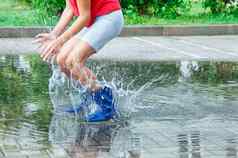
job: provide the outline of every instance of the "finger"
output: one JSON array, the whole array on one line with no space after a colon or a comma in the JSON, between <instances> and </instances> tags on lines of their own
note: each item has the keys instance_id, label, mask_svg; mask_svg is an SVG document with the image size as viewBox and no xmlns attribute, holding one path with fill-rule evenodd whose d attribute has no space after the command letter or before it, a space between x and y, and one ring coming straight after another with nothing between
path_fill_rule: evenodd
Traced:
<instances>
[{"instance_id":1,"label":"finger","mask_svg":"<svg viewBox=\"0 0 238 158\"><path fill-rule=\"evenodd\" d=\"M52 63L52 60L53 56L54 55L50 54L46 57L45 61L49 63Z\"/></svg>"},{"instance_id":2,"label":"finger","mask_svg":"<svg viewBox=\"0 0 238 158\"><path fill-rule=\"evenodd\" d=\"M35 38L37 38L48 37L50 35L47 33L41 33L35 36Z\"/></svg>"},{"instance_id":3,"label":"finger","mask_svg":"<svg viewBox=\"0 0 238 158\"><path fill-rule=\"evenodd\" d=\"M43 59L45 62L49 57L49 56L53 54L52 52L54 51L54 48L50 48L49 51L46 52Z\"/></svg>"},{"instance_id":4,"label":"finger","mask_svg":"<svg viewBox=\"0 0 238 158\"><path fill-rule=\"evenodd\" d=\"M52 44L47 42L43 44L45 46L41 48L43 48L41 52L41 57L44 58L45 54L52 48L54 48Z\"/></svg>"},{"instance_id":5,"label":"finger","mask_svg":"<svg viewBox=\"0 0 238 158\"><path fill-rule=\"evenodd\" d=\"M54 50L53 49L52 47L45 55L44 60L46 60L52 55Z\"/></svg>"},{"instance_id":6,"label":"finger","mask_svg":"<svg viewBox=\"0 0 238 158\"><path fill-rule=\"evenodd\" d=\"M48 59L47 62L51 64L55 62L54 61L55 59L53 54L51 54Z\"/></svg>"},{"instance_id":7,"label":"finger","mask_svg":"<svg viewBox=\"0 0 238 158\"><path fill-rule=\"evenodd\" d=\"M43 59L43 61L46 61L50 54L48 51L44 56Z\"/></svg>"},{"instance_id":8,"label":"finger","mask_svg":"<svg viewBox=\"0 0 238 158\"><path fill-rule=\"evenodd\" d=\"M46 41L46 38L38 38L32 41L33 44L42 43Z\"/></svg>"},{"instance_id":9,"label":"finger","mask_svg":"<svg viewBox=\"0 0 238 158\"><path fill-rule=\"evenodd\" d=\"M51 57L53 56L53 50L52 50L48 52L45 56L43 60L47 62L49 62Z\"/></svg>"},{"instance_id":10,"label":"finger","mask_svg":"<svg viewBox=\"0 0 238 158\"><path fill-rule=\"evenodd\" d=\"M42 49L41 56L43 59L44 57L49 50L50 48L50 46L48 45L46 46Z\"/></svg>"},{"instance_id":11,"label":"finger","mask_svg":"<svg viewBox=\"0 0 238 158\"><path fill-rule=\"evenodd\" d=\"M46 43L44 43L39 46L40 48L40 53L42 54L44 51L48 46L48 44Z\"/></svg>"}]
</instances>

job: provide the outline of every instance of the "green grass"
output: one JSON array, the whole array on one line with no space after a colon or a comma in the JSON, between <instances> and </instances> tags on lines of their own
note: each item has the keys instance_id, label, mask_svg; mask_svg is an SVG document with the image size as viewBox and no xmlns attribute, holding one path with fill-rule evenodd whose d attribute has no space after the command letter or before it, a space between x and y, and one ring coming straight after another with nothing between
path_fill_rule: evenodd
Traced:
<instances>
[{"instance_id":1,"label":"green grass","mask_svg":"<svg viewBox=\"0 0 238 158\"><path fill-rule=\"evenodd\" d=\"M134 17L126 16L125 17L126 24L140 24L159 25L198 25L217 24L238 24L238 18L232 15L218 15L204 14L200 14L198 15L189 15L177 17L176 19L161 18L157 17L145 16L138 16Z\"/></svg>"},{"instance_id":2,"label":"green grass","mask_svg":"<svg viewBox=\"0 0 238 158\"><path fill-rule=\"evenodd\" d=\"M46 25L50 25L55 23L57 18L56 17L52 18L48 17L44 17L39 14L38 14L36 10L31 9L31 7L24 3L20 2L18 1L20 0L5 0L4 3L0 3L0 26L27 26Z\"/></svg>"},{"instance_id":3,"label":"green grass","mask_svg":"<svg viewBox=\"0 0 238 158\"><path fill-rule=\"evenodd\" d=\"M213 15L208 11L210 10L205 10L202 6L201 0L196 2L193 2L192 5L191 10L185 15L179 16L175 18L171 19L172 18L164 18L147 16L129 15L131 16L125 15L125 18L126 24L140 24L159 25L198 25L217 24L238 24L238 16L221 14L217 15Z\"/></svg>"},{"instance_id":4,"label":"green grass","mask_svg":"<svg viewBox=\"0 0 238 158\"><path fill-rule=\"evenodd\" d=\"M208 12L208 10L203 10L201 2L193 3L192 8L186 15L176 17L175 19L146 16L140 16L135 14L129 15L125 15L125 24L137 24L158 25L195 25L200 24L198 25L215 24L238 24L238 16L221 14L219 15L213 15ZM54 25L57 21L59 17L53 17L43 16L42 14L38 14L38 11L32 9L31 7L24 3L18 1L20 0L5 0L4 3L0 3L0 26L26 26L49 25Z\"/></svg>"}]
</instances>

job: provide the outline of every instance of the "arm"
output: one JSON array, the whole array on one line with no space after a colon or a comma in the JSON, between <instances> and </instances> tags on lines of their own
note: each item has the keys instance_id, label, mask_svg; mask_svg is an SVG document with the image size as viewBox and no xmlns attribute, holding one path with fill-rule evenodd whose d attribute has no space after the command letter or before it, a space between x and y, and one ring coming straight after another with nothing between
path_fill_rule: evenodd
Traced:
<instances>
[{"instance_id":1,"label":"arm","mask_svg":"<svg viewBox=\"0 0 238 158\"><path fill-rule=\"evenodd\" d=\"M72 20L73 16L73 12L70 7L69 5L69 1L67 0L66 1L66 6L61 16L59 21L51 33L52 35L56 37L60 36L65 29L68 25L71 20Z\"/></svg>"},{"instance_id":2,"label":"arm","mask_svg":"<svg viewBox=\"0 0 238 158\"><path fill-rule=\"evenodd\" d=\"M76 34L84 27L85 27L88 22L89 22L91 14L91 9L90 11L91 5L91 0L77 0L78 6L80 11L80 15L68 30L65 31L59 38L59 40L63 43L64 43L70 39L70 38Z\"/></svg>"},{"instance_id":3,"label":"arm","mask_svg":"<svg viewBox=\"0 0 238 158\"><path fill-rule=\"evenodd\" d=\"M66 6L61 16L59 21L54 28L50 33L41 33L36 36L36 40L34 40L34 43L38 43L42 45L44 43L55 39L63 33L68 24L69 24L73 17L73 12L70 7L69 5L69 1L67 0L66 1Z\"/></svg>"},{"instance_id":4,"label":"arm","mask_svg":"<svg viewBox=\"0 0 238 158\"><path fill-rule=\"evenodd\" d=\"M91 0L77 0L78 6L80 11L80 15L72 25L70 28L69 28L62 34L54 40L52 41L48 44L43 46L41 53L41 58L42 56L43 60L47 60L53 54L57 53L64 43L66 42L77 33L84 27L85 27L88 22L89 22L91 14ZM56 29L55 30L60 32L62 28L63 24L59 25L61 24L58 25L62 27L56 27Z\"/></svg>"}]
</instances>

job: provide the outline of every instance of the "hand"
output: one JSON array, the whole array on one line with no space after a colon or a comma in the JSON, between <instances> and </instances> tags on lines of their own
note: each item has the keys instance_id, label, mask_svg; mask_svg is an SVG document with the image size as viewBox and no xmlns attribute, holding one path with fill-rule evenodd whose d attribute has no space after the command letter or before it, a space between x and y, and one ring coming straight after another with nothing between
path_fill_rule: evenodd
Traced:
<instances>
[{"instance_id":1,"label":"hand","mask_svg":"<svg viewBox=\"0 0 238 158\"><path fill-rule=\"evenodd\" d=\"M64 66L68 69L70 70L73 69L76 64L76 61L75 61L77 58L74 51L70 53L67 58L65 62L65 65Z\"/></svg>"},{"instance_id":2,"label":"hand","mask_svg":"<svg viewBox=\"0 0 238 158\"><path fill-rule=\"evenodd\" d=\"M36 37L35 35L35 40L32 42L35 43L42 44L48 41L51 41L56 39L58 37L56 35L49 33L42 33L38 34Z\"/></svg>"},{"instance_id":3,"label":"hand","mask_svg":"<svg viewBox=\"0 0 238 158\"><path fill-rule=\"evenodd\" d=\"M43 45L41 47L41 52L40 50L41 56L45 62L46 61L53 55L56 54L61 47L62 47L63 43L63 41L58 38L58 39L53 40L48 42L43 43Z\"/></svg>"}]
</instances>

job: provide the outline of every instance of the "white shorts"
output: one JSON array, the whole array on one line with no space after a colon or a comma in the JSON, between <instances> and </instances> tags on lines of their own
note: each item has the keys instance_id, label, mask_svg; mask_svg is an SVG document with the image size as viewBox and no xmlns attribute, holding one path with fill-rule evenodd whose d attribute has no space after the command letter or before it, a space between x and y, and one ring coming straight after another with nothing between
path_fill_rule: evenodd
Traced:
<instances>
[{"instance_id":1,"label":"white shorts","mask_svg":"<svg viewBox=\"0 0 238 158\"><path fill-rule=\"evenodd\" d=\"M88 27L83 28L76 36L77 36L82 40L86 42L97 52L107 43L114 38L118 36L121 32L124 24L124 20L123 15L121 10L118 10L102 16L98 16L95 21L91 26L87 28Z\"/></svg>"}]
</instances>

